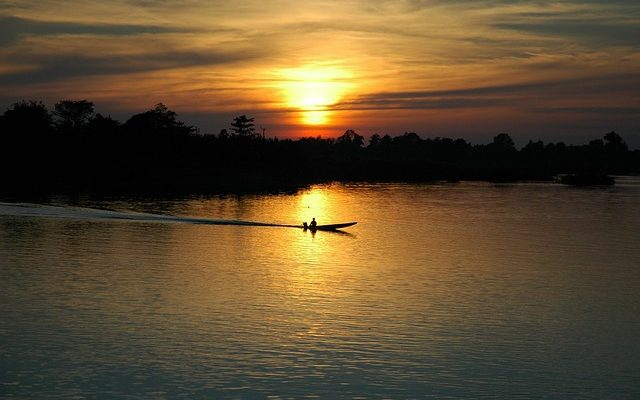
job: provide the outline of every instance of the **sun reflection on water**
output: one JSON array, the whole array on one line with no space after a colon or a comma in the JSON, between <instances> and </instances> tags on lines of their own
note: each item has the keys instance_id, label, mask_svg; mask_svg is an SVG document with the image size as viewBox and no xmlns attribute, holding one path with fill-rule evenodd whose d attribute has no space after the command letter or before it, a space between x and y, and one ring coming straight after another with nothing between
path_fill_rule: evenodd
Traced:
<instances>
[{"instance_id":1,"label":"sun reflection on water","mask_svg":"<svg viewBox=\"0 0 640 400\"><path fill-rule=\"evenodd\" d=\"M301 221L305 221L309 223L313 217L321 224L326 221L321 222L323 217L327 217L331 215L331 211L335 206L332 201L326 190L318 188L314 188L303 193L298 197L297 212L297 218Z\"/></svg>"},{"instance_id":2,"label":"sun reflection on water","mask_svg":"<svg viewBox=\"0 0 640 400\"><path fill-rule=\"evenodd\" d=\"M264 346L278 348L295 343L299 346L311 346L318 341L332 341L334 337L348 337L353 326L347 329L330 321L345 319L354 323L349 316L357 314L356 303L352 302L354 280L350 277L365 272L357 268L357 243L353 236L326 232L314 233L300 229L276 227L265 227L180 225L175 228L176 241L181 246L168 254L173 257L171 264L182 265L187 254L193 267L177 270L174 277L181 291L165 295L182 307L203 309L222 308L233 302L233 311L228 317L234 323L228 326L232 333L235 326L255 327L255 335ZM291 196L207 200L202 203L193 202L195 209L182 211L187 215L280 223L301 224L315 218L320 225L349 221L356 207L344 191L332 185L314 186ZM274 335L266 337L262 334L265 323ZM200 279L184 279L185 274L196 274ZM221 201L231 207L212 207ZM252 321L256 309L261 314L258 320Z\"/></svg>"}]
</instances>

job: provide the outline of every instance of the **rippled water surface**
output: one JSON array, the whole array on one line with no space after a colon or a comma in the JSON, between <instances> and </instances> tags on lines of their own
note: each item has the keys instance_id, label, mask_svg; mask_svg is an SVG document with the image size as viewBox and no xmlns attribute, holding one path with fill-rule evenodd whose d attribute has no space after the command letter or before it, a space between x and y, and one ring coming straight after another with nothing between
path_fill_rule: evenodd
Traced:
<instances>
[{"instance_id":1,"label":"rippled water surface","mask_svg":"<svg viewBox=\"0 0 640 400\"><path fill-rule=\"evenodd\" d=\"M319 186L291 195L207 197L170 200L66 198L56 197L25 203L4 199L0 206L0 397L5 398L354 398L547 398L640 399L640 179L620 177L615 188L577 189L554 184L335 185ZM341 234L280 227L195 224L193 219L254 221L295 225L314 217L321 223L359 221Z\"/></svg>"}]
</instances>

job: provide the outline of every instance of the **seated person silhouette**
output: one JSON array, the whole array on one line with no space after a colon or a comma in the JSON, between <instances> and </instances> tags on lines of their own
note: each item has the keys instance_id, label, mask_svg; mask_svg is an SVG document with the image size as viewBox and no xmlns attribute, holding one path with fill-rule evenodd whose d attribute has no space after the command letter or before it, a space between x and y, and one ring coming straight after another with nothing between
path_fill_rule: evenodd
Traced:
<instances>
[{"instance_id":1,"label":"seated person silhouette","mask_svg":"<svg viewBox=\"0 0 640 400\"><path fill-rule=\"evenodd\" d=\"M312 218L312 220L310 224L310 228L313 229L315 229L317 225L315 218Z\"/></svg>"},{"instance_id":2,"label":"seated person silhouette","mask_svg":"<svg viewBox=\"0 0 640 400\"><path fill-rule=\"evenodd\" d=\"M303 222L303 229L306 230L309 228L308 224L306 223L308 222Z\"/></svg>"}]
</instances>

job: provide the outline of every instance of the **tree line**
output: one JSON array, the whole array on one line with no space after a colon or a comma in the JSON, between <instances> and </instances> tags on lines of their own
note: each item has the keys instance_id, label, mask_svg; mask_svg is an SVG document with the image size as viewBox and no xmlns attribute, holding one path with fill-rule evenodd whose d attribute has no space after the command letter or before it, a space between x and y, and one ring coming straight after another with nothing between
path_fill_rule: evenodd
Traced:
<instances>
[{"instance_id":1,"label":"tree line","mask_svg":"<svg viewBox=\"0 0 640 400\"><path fill-rule=\"evenodd\" d=\"M630 174L640 172L640 151L630 151L622 137L612 131L583 145L531 141L519 151L508 134L500 133L487 145L473 145L465 140L440 137L423 139L413 131L397 136L374 134L368 140L351 129L336 138L307 137L298 139L267 138L256 132L253 118L242 115L230 122L229 130L223 129L217 134L200 134L198 129L179 120L177 114L162 104L130 117L124 123L95 112L94 104L86 100L61 100L50 110L40 101L21 101L10 106L0 118L0 146L2 153L0 168L0 190L21 192L38 191L167 192L227 192L295 189L303 185L329 181L437 181L482 180L500 182L523 180L550 180L559 174L590 176L610 174Z\"/></svg>"}]
</instances>

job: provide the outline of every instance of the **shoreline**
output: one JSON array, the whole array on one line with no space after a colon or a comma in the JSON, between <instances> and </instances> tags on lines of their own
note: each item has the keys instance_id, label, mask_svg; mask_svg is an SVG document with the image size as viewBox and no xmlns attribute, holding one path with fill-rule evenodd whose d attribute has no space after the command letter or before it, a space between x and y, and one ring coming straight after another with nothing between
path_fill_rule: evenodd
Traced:
<instances>
[{"instance_id":1,"label":"shoreline","mask_svg":"<svg viewBox=\"0 0 640 400\"><path fill-rule=\"evenodd\" d=\"M232 182L228 181L220 182L195 182L173 181L155 182L143 181L113 182L97 181L90 184L75 182L70 183L48 182L41 182L35 185L0 185L0 196L5 199L25 199L55 196L84 196L101 198L118 197L157 198L172 198L208 196L260 195L283 194L294 194L316 185L341 184L346 185L389 184L456 184L466 182L481 182L497 184L540 183L557 184L572 187L607 187L615 185L615 177L608 175L603 176L611 179L611 183L601 183L602 175L598 175L596 181L591 182L583 177L575 183L566 177L574 176L569 174L558 174L547 178L537 179L524 178L520 179L488 179L468 177L462 177L455 179L322 179L283 183L279 180L243 182ZM624 174L616 176L639 176L636 174Z\"/></svg>"}]
</instances>

